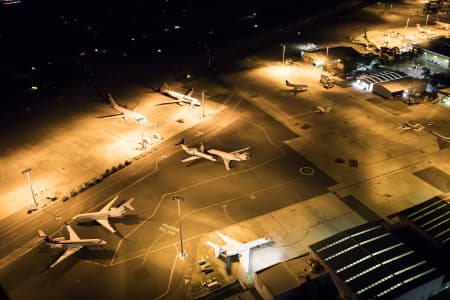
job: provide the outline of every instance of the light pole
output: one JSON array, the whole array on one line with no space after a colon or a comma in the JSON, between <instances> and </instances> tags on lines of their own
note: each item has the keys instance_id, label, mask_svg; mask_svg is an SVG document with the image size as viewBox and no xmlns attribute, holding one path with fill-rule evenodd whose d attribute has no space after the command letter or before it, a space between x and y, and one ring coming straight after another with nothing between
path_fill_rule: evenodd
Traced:
<instances>
[{"instance_id":1,"label":"light pole","mask_svg":"<svg viewBox=\"0 0 450 300\"><path fill-rule=\"evenodd\" d=\"M285 54L286 44L282 44L282 62L284 65L285 61Z\"/></svg>"},{"instance_id":2,"label":"light pole","mask_svg":"<svg viewBox=\"0 0 450 300\"><path fill-rule=\"evenodd\" d=\"M427 26L428 25L429 15L428 13L426 17L426 22L425 26Z\"/></svg>"},{"instance_id":3,"label":"light pole","mask_svg":"<svg viewBox=\"0 0 450 300\"><path fill-rule=\"evenodd\" d=\"M38 205L38 203L35 197L31 182L30 176L29 174L32 170L31 168L27 168L21 172L23 173L21 174L25 174L27 178L27 180L29 184L32 195L33 201L35 206L37 207Z\"/></svg>"},{"instance_id":4,"label":"light pole","mask_svg":"<svg viewBox=\"0 0 450 300\"><path fill-rule=\"evenodd\" d=\"M201 101L202 109L202 121L205 117L204 110L204 93L203 89L201 93L202 97L202 103Z\"/></svg>"},{"instance_id":5,"label":"light pole","mask_svg":"<svg viewBox=\"0 0 450 300\"><path fill-rule=\"evenodd\" d=\"M178 255L179 260L183 260L187 258L187 254L184 250L183 245L182 232L181 219L181 215L180 200L184 202L184 198L180 196L173 196L172 199L177 201L178 209L179 226L180 244L181 250Z\"/></svg>"},{"instance_id":6,"label":"light pole","mask_svg":"<svg viewBox=\"0 0 450 300\"><path fill-rule=\"evenodd\" d=\"M406 26L405 27L405 31L407 29L409 24L410 18L407 18Z\"/></svg>"},{"instance_id":7,"label":"light pole","mask_svg":"<svg viewBox=\"0 0 450 300\"><path fill-rule=\"evenodd\" d=\"M143 130L142 121L138 121L139 125L140 125L141 141L142 146L142 150L145 150L146 148L146 147L144 139Z\"/></svg>"}]
</instances>

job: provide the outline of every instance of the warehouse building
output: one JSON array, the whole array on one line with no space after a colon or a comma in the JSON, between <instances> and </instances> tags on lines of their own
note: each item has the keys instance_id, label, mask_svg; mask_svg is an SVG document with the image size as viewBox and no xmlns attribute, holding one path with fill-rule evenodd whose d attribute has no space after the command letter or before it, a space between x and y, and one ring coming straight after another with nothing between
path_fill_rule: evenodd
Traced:
<instances>
[{"instance_id":1,"label":"warehouse building","mask_svg":"<svg viewBox=\"0 0 450 300\"><path fill-rule=\"evenodd\" d=\"M388 99L391 99L397 96L401 96L402 98L407 99L411 96L413 96L424 93L427 85L427 81L422 79L418 79L411 77L404 77L399 79L382 82L374 84L372 90L373 93Z\"/></svg>"}]
</instances>

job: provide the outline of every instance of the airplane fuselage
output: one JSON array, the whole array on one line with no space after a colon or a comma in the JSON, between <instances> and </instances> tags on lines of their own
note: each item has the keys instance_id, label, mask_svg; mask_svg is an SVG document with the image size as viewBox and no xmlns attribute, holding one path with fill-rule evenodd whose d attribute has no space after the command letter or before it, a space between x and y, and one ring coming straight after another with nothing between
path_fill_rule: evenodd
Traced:
<instances>
[{"instance_id":1,"label":"airplane fuselage","mask_svg":"<svg viewBox=\"0 0 450 300\"><path fill-rule=\"evenodd\" d=\"M103 211L79 214L73 217L73 221L74 220L81 222L85 222L94 221L98 219L116 218L125 216L126 211L123 207L117 208L113 207L108 211Z\"/></svg>"},{"instance_id":2,"label":"airplane fuselage","mask_svg":"<svg viewBox=\"0 0 450 300\"><path fill-rule=\"evenodd\" d=\"M81 239L76 241L66 240L53 240L46 243L52 248L65 248L63 249L70 248L74 248L87 246L94 245L103 245L107 243L103 240L99 239Z\"/></svg>"},{"instance_id":3,"label":"airplane fuselage","mask_svg":"<svg viewBox=\"0 0 450 300\"><path fill-rule=\"evenodd\" d=\"M241 161L248 159L248 153L238 153L234 154L230 153L215 149L211 149L207 152L213 155L216 155L228 160Z\"/></svg>"},{"instance_id":4,"label":"airplane fuselage","mask_svg":"<svg viewBox=\"0 0 450 300\"><path fill-rule=\"evenodd\" d=\"M133 119L138 122L143 122L147 121L147 118L143 115L135 111L130 110L125 108L118 105L113 105L113 108L118 111L124 114L124 118L128 119L129 118Z\"/></svg>"},{"instance_id":5,"label":"airplane fuselage","mask_svg":"<svg viewBox=\"0 0 450 300\"><path fill-rule=\"evenodd\" d=\"M173 97L181 101L189 103L192 105L200 106L200 101L196 98L176 92L176 91L169 90L165 92L172 97Z\"/></svg>"},{"instance_id":6,"label":"airplane fuselage","mask_svg":"<svg viewBox=\"0 0 450 300\"><path fill-rule=\"evenodd\" d=\"M225 251L228 256L232 256L238 254L247 250L253 249L253 248L264 245L271 242L272 241L266 238L259 238L261 239L254 240L243 244L233 249L228 249L224 248Z\"/></svg>"},{"instance_id":7,"label":"airplane fuselage","mask_svg":"<svg viewBox=\"0 0 450 300\"><path fill-rule=\"evenodd\" d=\"M194 148L190 148L185 145L181 145L183 150L187 153L191 155L201 157L212 161L216 161L216 160L213 156L200 151L198 149Z\"/></svg>"}]
</instances>

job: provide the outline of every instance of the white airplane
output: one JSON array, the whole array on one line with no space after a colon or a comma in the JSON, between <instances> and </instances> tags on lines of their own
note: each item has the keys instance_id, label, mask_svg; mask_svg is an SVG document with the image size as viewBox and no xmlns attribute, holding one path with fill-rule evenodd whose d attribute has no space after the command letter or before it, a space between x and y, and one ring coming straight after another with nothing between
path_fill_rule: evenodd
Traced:
<instances>
[{"instance_id":1,"label":"white airplane","mask_svg":"<svg viewBox=\"0 0 450 300\"><path fill-rule=\"evenodd\" d=\"M404 131L402 132L408 131L412 131L412 130L416 131L420 131L425 127L419 123L409 120L411 121L403 122L402 125L397 129L401 129Z\"/></svg>"},{"instance_id":2,"label":"white airplane","mask_svg":"<svg viewBox=\"0 0 450 300\"><path fill-rule=\"evenodd\" d=\"M110 218L115 218L122 217L128 212L127 209L134 210L134 208L131 204L134 198L129 199L129 200L122 204L118 207L112 207L113 203L117 200L119 196L117 195L105 206L101 210L97 212L85 213L79 214L73 217L73 220L80 222L86 222L95 221L104 227L111 232L115 233L116 231L111 225L108 220Z\"/></svg>"},{"instance_id":3,"label":"white airplane","mask_svg":"<svg viewBox=\"0 0 450 300\"><path fill-rule=\"evenodd\" d=\"M214 162L217 161L212 155L205 153L205 149L203 144L202 142L200 146L197 150L197 148L190 148L185 145L184 137L180 142L175 145L180 145L183 150L187 153L192 155L182 160L183 163L193 161L202 158L209 160Z\"/></svg>"},{"instance_id":4,"label":"white airplane","mask_svg":"<svg viewBox=\"0 0 450 300\"><path fill-rule=\"evenodd\" d=\"M437 138L445 142L450 143L450 137L444 136L440 134L435 131L431 131L431 134L435 135Z\"/></svg>"},{"instance_id":5,"label":"white airplane","mask_svg":"<svg viewBox=\"0 0 450 300\"><path fill-rule=\"evenodd\" d=\"M327 107L319 106L314 107L316 108L315 112L318 113L326 113L331 111L332 107L333 106L325 106Z\"/></svg>"},{"instance_id":6,"label":"white airplane","mask_svg":"<svg viewBox=\"0 0 450 300\"><path fill-rule=\"evenodd\" d=\"M250 157L249 152L245 152L251 148L248 145L247 147L231 152L225 152L220 150L214 149L207 150L208 153L221 157L227 170L231 170L231 161L244 161L249 159Z\"/></svg>"},{"instance_id":7,"label":"white airplane","mask_svg":"<svg viewBox=\"0 0 450 300\"><path fill-rule=\"evenodd\" d=\"M69 233L69 240L62 237L53 239L48 236L44 231L38 230L39 237L44 238L45 242L52 248L60 248L65 249L64 253L48 268L52 268L64 260L68 257L76 253L82 248L86 246L94 246L103 245L107 243L103 240L99 239L80 239L79 237L71 227L69 224L66 224L66 227Z\"/></svg>"},{"instance_id":8,"label":"white airplane","mask_svg":"<svg viewBox=\"0 0 450 300\"><path fill-rule=\"evenodd\" d=\"M293 89L294 93L298 92L302 92L307 90L308 88L308 86L304 84L296 84L292 83L287 80L285 80L285 82L286 86L294 88Z\"/></svg>"},{"instance_id":9,"label":"white airplane","mask_svg":"<svg viewBox=\"0 0 450 300\"><path fill-rule=\"evenodd\" d=\"M266 238L262 238L251 241L246 243L242 243L235 240L217 231L216 230L216 234L227 244L222 246L216 244L210 241L205 241L209 246L213 248L215 256L218 257L222 254L227 257L237 255L239 254L239 259L244 271L248 273L250 265L250 252L253 248L262 246L272 242L272 240Z\"/></svg>"},{"instance_id":10,"label":"white airplane","mask_svg":"<svg viewBox=\"0 0 450 300\"><path fill-rule=\"evenodd\" d=\"M185 94L184 94L171 90L166 82L165 81L160 89L160 92L169 96L176 99L177 100L168 101L156 104L155 106L158 105L162 105L175 103L179 105L184 105L184 102L185 103L189 104L191 108L195 105L196 106L200 106L200 100L196 98L192 97L193 91L193 89L191 89Z\"/></svg>"},{"instance_id":11,"label":"white airplane","mask_svg":"<svg viewBox=\"0 0 450 300\"><path fill-rule=\"evenodd\" d=\"M116 114L103 116L99 116L98 118L115 118L120 117L127 121L128 119L132 119L139 123L140 122L145 123L143 122L147 122L147 117L144 115L134 110L131 110L121 106L117 104L110 94L108 94L108 98L110 102L111 107L120 113Z\"/></svg>"}]
</instances>

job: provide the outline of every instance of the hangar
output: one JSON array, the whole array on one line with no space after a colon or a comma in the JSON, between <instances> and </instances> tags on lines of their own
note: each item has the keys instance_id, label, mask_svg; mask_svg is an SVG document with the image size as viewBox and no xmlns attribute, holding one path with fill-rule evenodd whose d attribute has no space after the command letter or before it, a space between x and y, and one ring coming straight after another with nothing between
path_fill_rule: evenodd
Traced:
<instances>
[{"instance_id":1,"label":"hangar","mask_svg":"<svg viewBox=\"0 0 450 300\"><path fill-rule=\"evenodd\" d=\"M374 83L375 84L403 78L408 76L405 73L397 71L387 70L386 71L376 72L378 73L365 74L358 77L355 84L360 88L364 90L372 91Z\"/></svg>"},{"instance_id":2,"label":"hangar","mask_svg":"<svg viewBox=\"0 0 450 300\"><path fill-rule=\"evenodd\" d=\"M411 77L404 77L401 78L384 82L374 83L372 91L373 93L388 99L390 99L396 96L401 96L404 98L408 98L409 96L413 96L425 92L427 84L427 81L422 79L418 79Z\"/></svg>"}]
</instances>

